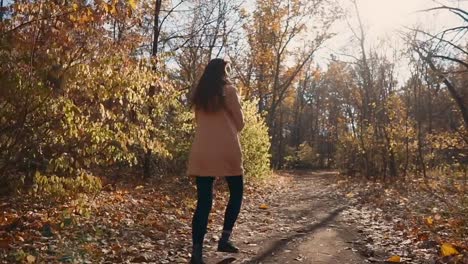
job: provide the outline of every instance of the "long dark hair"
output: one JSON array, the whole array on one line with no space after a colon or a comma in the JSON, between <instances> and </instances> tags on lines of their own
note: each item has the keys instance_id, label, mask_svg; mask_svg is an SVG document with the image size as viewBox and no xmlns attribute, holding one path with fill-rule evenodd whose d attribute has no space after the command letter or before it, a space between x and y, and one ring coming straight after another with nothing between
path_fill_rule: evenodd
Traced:
<instances>
[{"instance_id":1,"label":"long dark hair","mask_svg":"<svg viewBox=\"0 0 468 264\"><path fill-rule=\"evenodd\" d=\"M203 74L199 80L198 84L193 94L191 102L192 106L196 109L203 110L207 112L215 112L221 109L224 105L223 87L229 83L227 76L227 70L228 62L220 58L216 58L211 60L205 68Z\"/></svg>"}]
</instances>

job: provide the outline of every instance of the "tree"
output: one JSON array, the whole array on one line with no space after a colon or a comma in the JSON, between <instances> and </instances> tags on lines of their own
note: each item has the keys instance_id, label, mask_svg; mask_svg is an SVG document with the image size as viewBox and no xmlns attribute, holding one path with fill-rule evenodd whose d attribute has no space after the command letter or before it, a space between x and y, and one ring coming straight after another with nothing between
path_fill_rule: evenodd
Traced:
<instances>
[{"instance_id":1,"label":"tree","mask_svg":"<svg viewBox=\"0 0 468 264\"><path fill-rule=\"evenodd\" d=\"M435 34L419 29L411 29L413 35L406 35L407 40L418 55L431 70L441 79L455 102L463 118L465 129L468 129L468 106L460 91L463 87L456 87L456 85L451 79L452 76L468 72L468 64L466 61L468 57L467 44L462 38L456 38L456 36L468 33L468 26L462 25L457 27L449 28ZM425 10L425 12L440 11L448 11L460 18L464 24L468 21L468 12L459 8L443 5ZM447 63L454 63L460 67L452 67L453 72L447 67Z\"/></svg>"},{"instance_id":2,"label":"tree","mask_svg":"<svg viewBox=\"0 0 468 264\"><path fill-rule=\"evenodd\" d=\"M266 111L267 115L267 122L273 142L281 139L281 125L275 119L280 116L277 112L295 81L306 65L311 61L316 50L328 39L333 35L327 32L331 24L337 19L338 15L332 4L325 0L309 1L272 1L256 1L256 9L252 15L251 21L245 25L248 36L250 50L247 56L249 68L248 75L241 78L248 91L249 96L257 96L259 100L259 112ZM306 38L308 43L301 47L294 47L294 43ZM282 162L273 155L274 162L274 166L279 166ZM307 23L315 23L317 30L307 28ZM289 61L293 61L292 65L287 65ZM274 155L279 150L272 150Z\"/></svg>"}]
</instances>

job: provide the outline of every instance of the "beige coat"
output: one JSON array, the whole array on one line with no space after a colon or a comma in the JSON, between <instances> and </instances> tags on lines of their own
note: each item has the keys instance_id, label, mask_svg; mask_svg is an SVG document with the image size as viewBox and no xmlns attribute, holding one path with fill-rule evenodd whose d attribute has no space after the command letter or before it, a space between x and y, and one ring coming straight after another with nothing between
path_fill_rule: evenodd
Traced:
<instances>
[{"instance_id":1,"label":"beige coat","mask_svg":"<svg viewBox=\"0 0 468 264\"><path fill-rule=\"evenodd\" d=\"M189 156L188 167L187 174L191 176L212 176L216 177L225 176L234 176L243 175L242 154L239 139L239 132L244 128L244 120L239 98L235 87L228 85L224 87L225 101L225 108L215 113L210 113L200 110L196 110L195 114L196 120L196 127L195 136Z\"/></svg>"}]
</instances>

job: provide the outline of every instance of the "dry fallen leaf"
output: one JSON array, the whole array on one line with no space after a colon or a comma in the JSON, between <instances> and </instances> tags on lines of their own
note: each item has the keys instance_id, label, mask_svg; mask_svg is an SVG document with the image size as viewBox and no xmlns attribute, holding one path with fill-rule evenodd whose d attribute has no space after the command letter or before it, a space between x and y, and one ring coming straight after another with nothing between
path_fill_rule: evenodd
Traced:
<instances>
[{"instance_id":1,"label":"dry fallen leaf","mask_svg":"<svg viewBox=\"0 0 468 264\"><path fill-rule=\"evenodd\" d=\"M387 259L387 262L398 263L402 262L401 261L401 257L397 255L394 255Z\"/></svg>"},{"instance_id":2,"label":"dry fallen leaf","mask_svg":"<svg viewBox=\"0 0 468 264\"><path fill-rule=\"evenodd\" d=\"M34 263L36 261L36 257L31 255L29 255L26 257L27 263Z\"/></svg>"},{"instance_id":3,"label":"dry fallen leaf","mask_svg":"<svg viewBox=\"0 0 468 264\"><path fill-rule=\"evenodd\" d=\"M128 2L130 6L132 9L136 9L137 5L137 1L135 0L129 0Z\"/></svg>"},{"instance_id":4,"label":"dry fallen leaf","mask_svg":"<svg viewBox=\"0 0 468 264\"><path fill-rule=\"evenodd\" d=\"M0 239L0 249L6 249L10 247L11 239L6 238L4 239Z\"/></svg>"},{"instance_id":5,"label":"dry fallen leaf","mask_svg":"<svg viewBox=\"0 0 468 264\"><path fill-rule=\"evenodd\" d=\"M434 219L430 216L426 218L425 221L428 226L432 226L434 221Z\"/></svg>"},{"instance_id":6,"label":"dry fallen leaf","mask_svg":"<svg viewBox=\"0 0 468 264\"><path fill-rule=\"evenodd\" d=\"M259 209L268 209L269 208L268 205L264 204L261 204L259 207Z\"/></svg>"},{"instance_id":7,"label":"dry fallen leaf","mask_svg":"<svg viewBox=\"0 0 468 264\"><path fill-rule=\"evenodd\" d=\"M459 253L452 245L448 243L443 243L441 247L441 252L443 256L447 256L458 255Z\"/></svg>"}]
</instances>

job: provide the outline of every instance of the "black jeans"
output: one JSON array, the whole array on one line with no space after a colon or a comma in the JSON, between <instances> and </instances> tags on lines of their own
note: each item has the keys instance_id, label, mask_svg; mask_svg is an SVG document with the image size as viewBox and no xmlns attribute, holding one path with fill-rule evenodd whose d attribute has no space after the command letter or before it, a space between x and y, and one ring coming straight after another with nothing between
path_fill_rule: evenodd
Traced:
<instances>
[{"instance_id":1,"label":"black jeans","mask_svg":"<svg viewBox=\"0 0 468 264\"><path fill-rule=\"evenodd\" d=\"M213 197L213 187L214 177L196 177L197 193L197 205L192 222L192 238L193 244L202 244L207 231L208 219L212 207ZM226 209L224 221L223 230L232 231L233 228L239 214L243 197L243 176L228 176L230 177L225 177L228 184L230 195L229 201Z\"/></svg>"}]
</instances>

